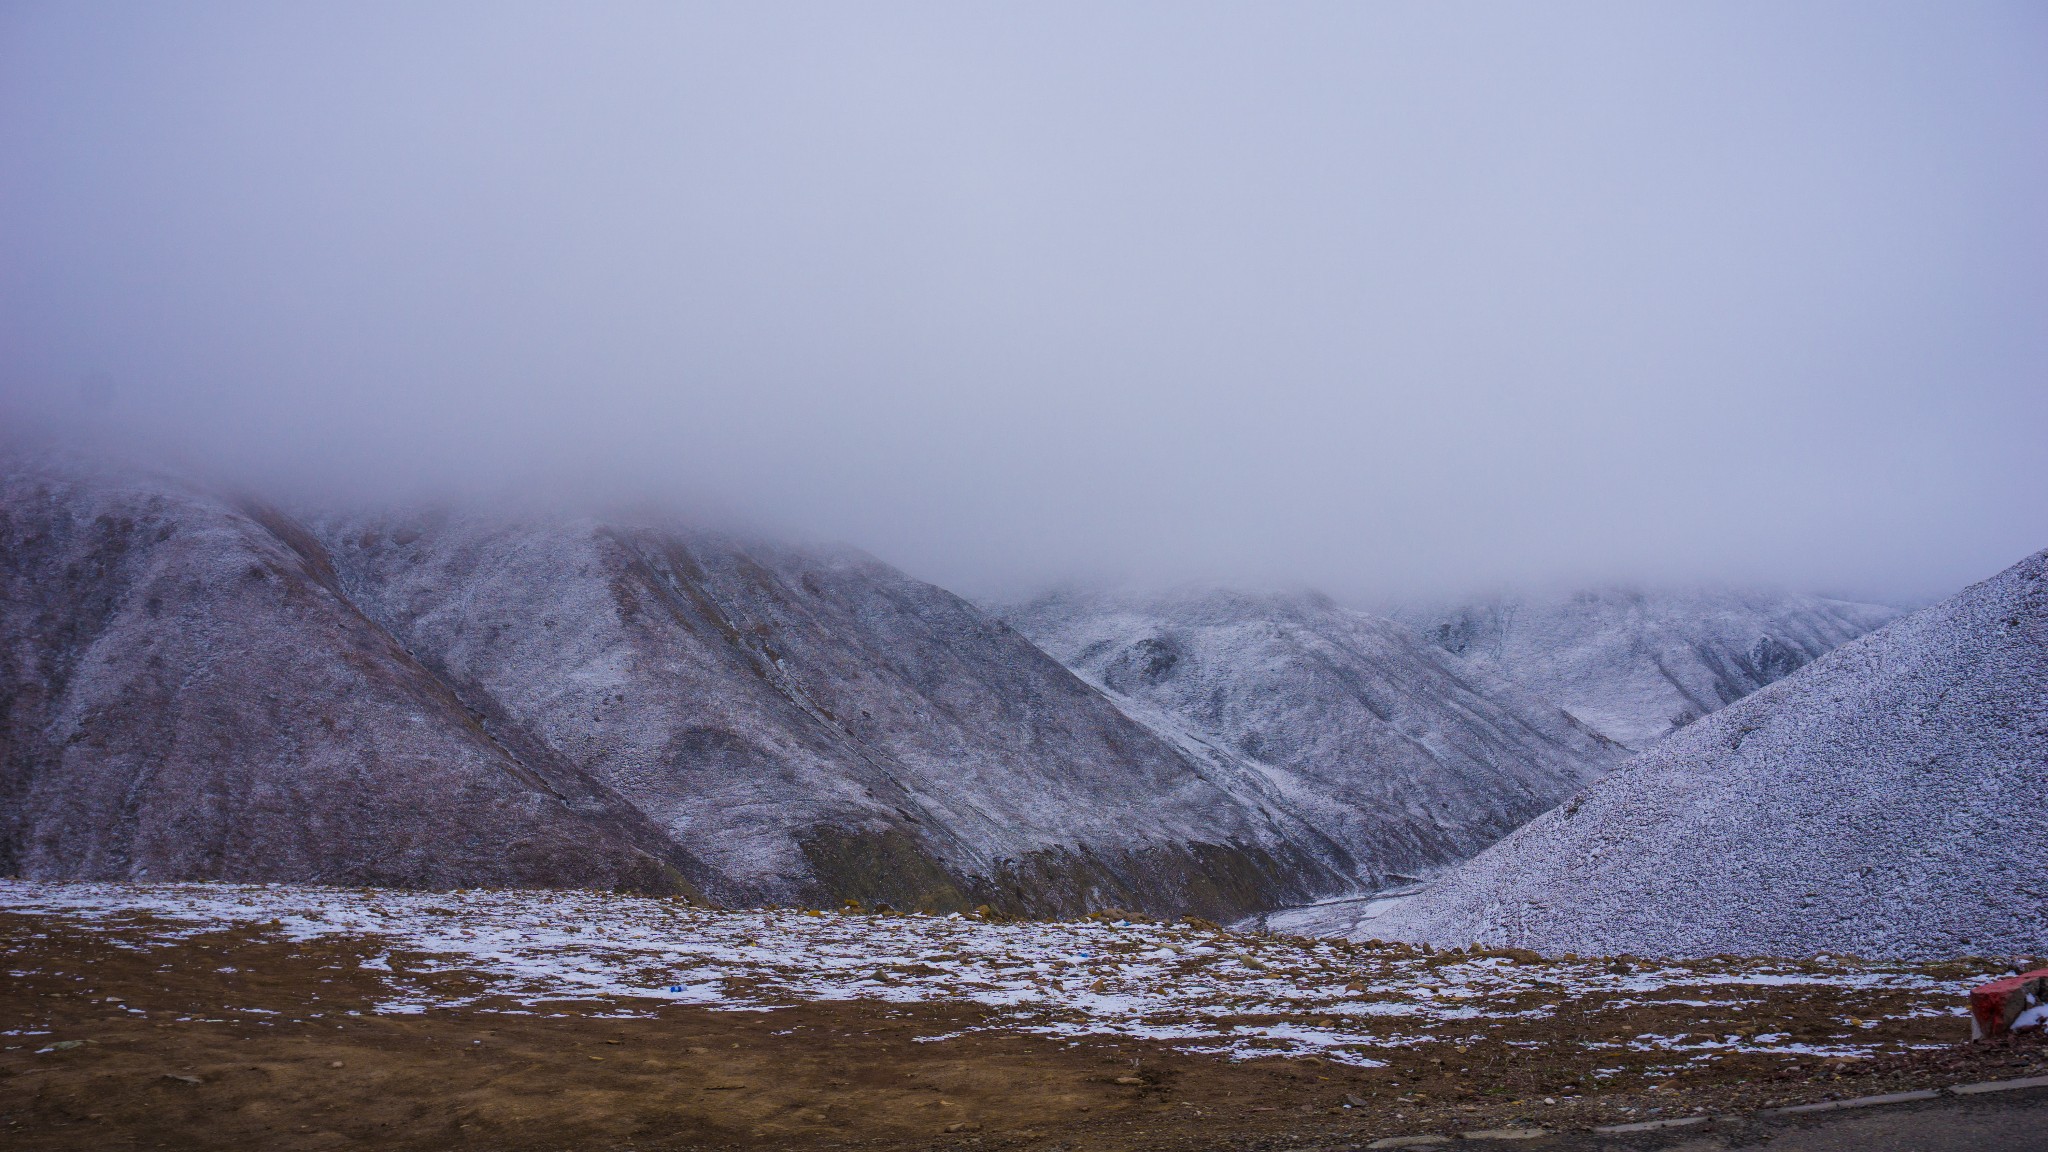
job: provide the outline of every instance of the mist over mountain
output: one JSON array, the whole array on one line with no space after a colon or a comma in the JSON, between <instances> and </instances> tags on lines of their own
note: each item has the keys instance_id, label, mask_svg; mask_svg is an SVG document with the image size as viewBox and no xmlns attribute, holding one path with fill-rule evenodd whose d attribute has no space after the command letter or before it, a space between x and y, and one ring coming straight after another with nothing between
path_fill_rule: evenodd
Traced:
<instances>
[{"instance_id":1,"label":"mist over mountain","mask_svg":"<svg viewBox=\"0 0 2048 1152\"><path fill-rule=\"evenodd\" d=\"M1673 731L1778 680L1843 643L1894 620L1902 611L1892 607L1765 590L1604 588L1550 596L1502 596L1442 607L1401 609L1394 614L1442 648L1546 698L1556 700L1581 721L1630 748L1643 749Z\"/></svg>"},{"instance_id":2,"label":"mist over mountain","mask_svg":"<svg viewBox=\"0 0 2048 1152\"><path fill-rule=\"evenodd\" d=\"M734 903L868 901L1052 915L1111 905L1235 918L1451 868L1640 754L1656 758L1828 664L1902 604L1927 604L2047 538L2048 356L2047 16L2027 5L1754 12L1738 6L1112 5L401 5L378 9L116 3L0 5L0 870L35 875L621 887ZM1222 593L1043 598L1048 587L1316 588L1332 597Z\"/></svg>"},{"instance_id":3,"label":"mist over mountain","mask_svg":"<svg viewBox=\"0 0 2048 1152\"><path fill-rule=\"evenodd\" d=\"M1961 996L2048 950L2048 551L2048 503L2048 2L1405 0L935 2L0 0L0 943L1 1127L29 1144L216 1148L689 1146L792 1152L1636 1144L2024 1135L2048 1106L2044 1003L1965 1045Z\"/></svg>"},{"instance_id":4,"label":"mist over mountain","mask_svg":"<svg viewBox=\"0 0 2048 1152\"><path fill-rule=\"evenodd\" d=\"M2038 952L2048 947L2048 816L2040 795L2048 749L2048 553L2043 551L1951 598L1850 643L1677 733L1400 905L1357 927L1358 934L1460 944L1477 941L1559 951L1668 955L1845 953L1884 957Z\"/></svg>"},{"instance_id":5,"label":"mist over mountain","mask_svg":"<svg viewBox=\"0 0 2048 1152\"><path fill-rule=\"evenodd\" d=\"M1018 599L1068 578L1316 587L1346 603L1465 598L1492 588L1774 584L1881 601L1930 602L2048 537L2039 429L2048 425L2048 214L2044 15L2026 3L1887 9L1850 19L1823 3L1756 14L1728 5L1289 5L760 6L623 1L593 6L396 5L361 20L304 6L7 4L0 15L0 428L37 427L313 506L471 506L479 495L588 506L664 503L779 539L852 541L918 578L979 599Z\"/></svg>"}]
</instances>

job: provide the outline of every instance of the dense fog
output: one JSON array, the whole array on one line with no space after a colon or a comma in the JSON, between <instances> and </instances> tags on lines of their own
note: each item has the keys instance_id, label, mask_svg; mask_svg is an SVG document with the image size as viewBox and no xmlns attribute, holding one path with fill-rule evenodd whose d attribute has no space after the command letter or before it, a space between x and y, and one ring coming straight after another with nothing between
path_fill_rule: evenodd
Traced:
<instances>
[{"instance_id":1,"label":"dense fog","mask_svg":"<svg viewBox=\"0 0 2048 1152\"><path fill-rule=\"evenodd\" d=\"M740 519L782 534L847 540L957 591L998 597L1066 578L1306 583L1355 600L1565 580L1750 580L1894 601L1945 594L2048 544L2048 10L2029 4L300 5L7 3L0 11L0 414L8 428L321 500L525 499Z\"/></svg>"}]
</instances>

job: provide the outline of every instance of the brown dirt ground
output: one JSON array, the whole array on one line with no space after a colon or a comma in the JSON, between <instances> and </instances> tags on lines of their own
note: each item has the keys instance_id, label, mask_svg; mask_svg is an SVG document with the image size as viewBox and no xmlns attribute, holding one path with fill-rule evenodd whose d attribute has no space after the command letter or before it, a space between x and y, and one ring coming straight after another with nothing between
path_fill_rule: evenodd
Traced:
<instances>
[{"instance_id":1,"label":"brown dirt ground","mask_svg":"<svg viewBox=\"0 0 2048 1152\"><path fill-rule=\"evenodd\" d=\"M1694 1030L1829 1032L1845 1005L1809 993L1773 994L1735 1020L1703 1021L1697 1008L1652 1005L1606 1009L1590 1004L1459 1049L1441 1043L1386 1051L1389 1067L1368 1070L1295 1057L1229 1063L1128 1040L1068 1041L995 1030L918 1043L994 1019L979 1006L812 1003L762 1013L634 1003L491 1004L412 1015L371 1015L371 1003L389 996L384 974L359 967L384 944L361 938L294 946L255 929L212 933L172 945L146 945L145 925L89 929L52 917L0 913L0 1030L49 1032L0 1039L0 1143L13 1150L114 1147L303 1150L341 1148L619 1149L754 1148L1185 1149L1359 1142L1385 1135L1533 1125L1558 1129L2048 1073L2048 1047L2037 1038L1845 1061L1747 1055L1672 1074L1671 1056L1582 1049L1581 1041ZM1967 1024L1954 1018L1885 1024L1901 1040L1954 1042ZM1594 1067L1627 1069L1596 1080Z\"/></svg>"}]
</instances>

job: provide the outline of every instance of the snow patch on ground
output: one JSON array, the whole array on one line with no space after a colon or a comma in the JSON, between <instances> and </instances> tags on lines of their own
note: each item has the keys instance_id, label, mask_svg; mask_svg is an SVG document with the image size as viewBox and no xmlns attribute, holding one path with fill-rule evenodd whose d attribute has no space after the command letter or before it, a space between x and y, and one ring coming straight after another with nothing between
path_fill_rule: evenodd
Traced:
<instances>
[{"instance_id":1,"label":"snow patch on ground","mask_svg":"<svg viewBox=\"0 0 2048 1152\"><path fill-rule=\"evenodd\" d=\"M803 1001L969 1002L999 1010L989 1027L1063 1037L1112 1036L1161 1040L1182 1050L1238 1058L1310 1054L1363 1067L1382 1063L1374 1054L1423 1042L1465 1042L1505 1023L1547 1018L1572 1000L1606 1009L1650 999L1712 1007L1748 1002L1768 989L1804 986L1885 991L1906 1007L1896 1018L1952 1015L1967 986L1900 965L1739 960L1617 969L1603 961L1433 957L1335 940L1235 935L1182 925L1095 921L994 923L956 916L869 916L782 910L707 911L671 900L564 891L409 892L392 890L214 884L145 885L0 881L0 911L53 915L77 924L146 929L164 942L231 927L266 929L290 941L361 938L391 991L379 1012L404 1013L481 1004L526 1011L561 1001L614 1001L619 1015L646 1013L665 1003L759 1011ZM1783 1036L1673 1037L1644 1035L1598 1046L1650 1051L1820 1052ZM1823 1054L1864 1056L1883 1047L1851 1033Z\"/></svg>"}]
</instances>

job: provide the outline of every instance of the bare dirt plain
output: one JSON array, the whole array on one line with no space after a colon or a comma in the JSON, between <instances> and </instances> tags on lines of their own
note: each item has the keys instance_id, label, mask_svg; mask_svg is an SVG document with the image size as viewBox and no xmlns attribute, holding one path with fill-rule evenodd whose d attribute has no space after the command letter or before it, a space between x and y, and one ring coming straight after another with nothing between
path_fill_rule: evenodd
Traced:
<instances>
[{"instance_id":1,"label":"bare dirt plain","mask_svg":"<svg viewBox=\"0 0 2048 1152\"><path fill-rule=\"evenodd\" d=\"M2042 1074L2048 1050L2039 1040L1963 1045L1964 1019L1899 1013L1902 993L1800 984L1753 989L1738 1006L1581 995L1546 1018L1493 1020L1488 1027L1377 1048L1377 1067L1297 1053L1250 1059L1195 1052L1131 1035L1038 1034L1016 1027L1015 1011L972 1002L853 999L785 1002L764 1011L606 996L538 1002L492 994L488 980L447 959L393 949L391 941L357 934L298 939L265 924L169 933L146 915L89 923L46 912L1 911L0 1142L11 1148L327 1149L332 1148L626 1149L756 1148L1174 1149L1344 1147L1391 1135L1540 1127L1552 1130ZM1848 1019L1878 1053L1857 1059L1725 1049L1674 1068L1670 1051L1617 1046L1617 1038L1722 1034L1803 1037L1812 1048L1841 1035ZM462 1006L392 1011L394 980L415 994ZM1502 960L1443 953L1421 960L1433 971ZM1310 943L1261 940L1262 955ZM1512 963L1543 984L1544 963Z\"/></svg>"}]
</instances>

